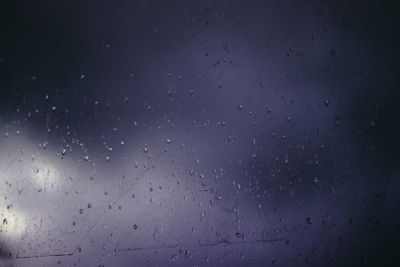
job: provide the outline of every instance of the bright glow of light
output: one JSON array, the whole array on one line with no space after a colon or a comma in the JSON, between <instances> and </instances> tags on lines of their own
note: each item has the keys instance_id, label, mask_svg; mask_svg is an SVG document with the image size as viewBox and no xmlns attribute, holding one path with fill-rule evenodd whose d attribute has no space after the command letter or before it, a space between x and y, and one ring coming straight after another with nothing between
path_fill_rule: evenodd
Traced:
<instances>
[{"instance_id":1,"label":"bright glow of light","mask_svg":"<svg viewBox=\"0 0 400 267\"><path fill-rule=\"evenodd\" d=\"M5 235L7 237L18 237L22 235L24 233L26 225L25 217L20 213L10 208L7 209L7 207L1 206L0 209L0 233Z\"/></svg>"},{"instance_id":2,"label":"bright glow of light","mask_svg":"<svg viewBox=\"0 0 400 267\"><path fill-rule=\"evenodd\" d=\"M31 176L39 189L43 190L51 188L55 185L57 179L57 175L56 170L51 164L45 162L41 162L41 163L38 162L32 166L31 172Z\"/></svg>"}]
</instances>

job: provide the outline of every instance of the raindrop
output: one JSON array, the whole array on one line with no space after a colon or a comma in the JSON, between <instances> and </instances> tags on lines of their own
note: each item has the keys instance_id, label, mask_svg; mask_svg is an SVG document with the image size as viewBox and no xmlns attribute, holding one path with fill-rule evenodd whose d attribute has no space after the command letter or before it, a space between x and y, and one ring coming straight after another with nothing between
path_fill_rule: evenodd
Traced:
<instances>
[{"instance_id":1,"label":"raindrop","mask_svg":"<svg viewBox=\"0 0 400 267\"><path fill-rule=\"evenodd\" d=\"M187 250L185 252L185 257L189 257L190 256L190 252L191 251Z\"/></svg>"},{"instance_id":2,"label":"raindrop","mask_svg":"<svg viewBox=\"0 0 400 267\"><path fill-rule=\"evenodd\" d=\"M375 121L371 120L370 122L370 126L373 127L377 126L376 125Z\"/></svg>"}]
</instances>

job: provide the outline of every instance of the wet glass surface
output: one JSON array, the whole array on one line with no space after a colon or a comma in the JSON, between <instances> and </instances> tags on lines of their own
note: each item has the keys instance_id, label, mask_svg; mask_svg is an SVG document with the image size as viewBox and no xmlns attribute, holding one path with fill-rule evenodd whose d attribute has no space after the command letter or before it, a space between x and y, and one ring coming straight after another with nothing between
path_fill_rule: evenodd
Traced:
<instances>
[{"instance_id":1,"label":"wet glass surface","mask_svg":"<svg viewBox=\"0 0 400 267\"><path fill-rule=\"evenodd\" d=\"M11 266L394 266L398 260L400 227L398 210L400 182L399 177L398 43L395 5L388 1L141 1L4 2L1 7L0 56L0 266Z\"/></svg>"}]
</instances>

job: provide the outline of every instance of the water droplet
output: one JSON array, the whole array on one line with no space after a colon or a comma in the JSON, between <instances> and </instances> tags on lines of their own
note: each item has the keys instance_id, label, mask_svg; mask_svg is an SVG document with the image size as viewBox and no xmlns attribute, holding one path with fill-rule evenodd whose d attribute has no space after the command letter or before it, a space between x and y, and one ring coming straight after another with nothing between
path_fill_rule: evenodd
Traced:
<instances>
[{"instance_id":1,"label":"water droplet","mask_svg":"<svg viewBox=\"0 0 400 267\"><path fill-rule=\"evenodd\" d=\"M190 257L190 252L191 251L187 250L185 252L185 257Z\"/></svg>"}]
</instances>

